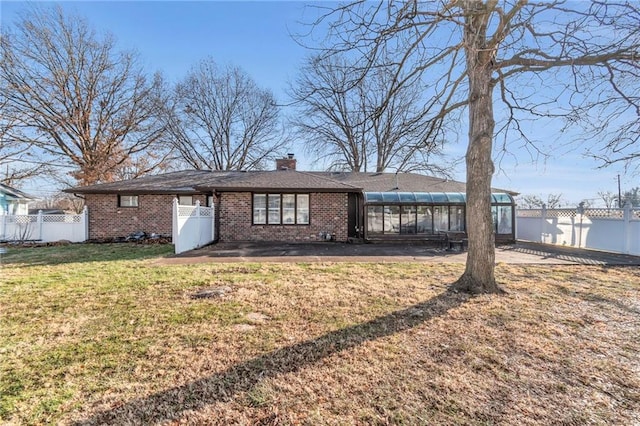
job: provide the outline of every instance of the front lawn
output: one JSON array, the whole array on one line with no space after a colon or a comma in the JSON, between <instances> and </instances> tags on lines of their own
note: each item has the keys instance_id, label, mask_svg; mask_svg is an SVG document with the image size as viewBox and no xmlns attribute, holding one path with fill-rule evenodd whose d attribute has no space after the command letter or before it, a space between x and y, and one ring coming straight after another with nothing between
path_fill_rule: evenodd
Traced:
<instances>
[{"instance_id":1,"label":"front lawn","mask_svg":"<svg viewBox=\"0 0 640 426\"><path fill-rule=\"evenodd\" d=\"M171 247L120 244L11 249L0 260L0 422L19 424L141 424L177 420L184 423L245 424L638 424L640 415L640 270L628 267L498 265L497 273L507 295L471 297L446 292L447 286L461 274L464 265L412 263L385 264L323 263L303 264L249 263L158 266L153 260L170 253ZM193 297L201 290L213 290L210 298Z\"/></svg>"}]
</instances>

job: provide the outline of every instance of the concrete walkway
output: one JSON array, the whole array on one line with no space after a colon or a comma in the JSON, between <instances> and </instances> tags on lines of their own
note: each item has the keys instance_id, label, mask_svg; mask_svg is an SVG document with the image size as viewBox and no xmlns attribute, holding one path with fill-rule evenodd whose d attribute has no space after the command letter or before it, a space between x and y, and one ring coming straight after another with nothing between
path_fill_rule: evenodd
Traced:
<instances>
[{"instance_id":1,"label":"concrete walkway","mask_svg":"<svg viewBox=\"0 0 640 426\"><path fill-rule=\"evenodd\" d=\"M463 252L452 252L420 244L385 243L363 244L328 243L323 242L287 244L283 243L245 242L241 243L219 243L171 257L160 259L155 263L169 265L217 262L221 263L232 262L410 262L434 262L465 263L467 254ZM640 265L640 257L525 242L519 242L513 245L498 246L496 250L496 262L514 264L574 264L597 265Z\"/></svg>"}]
</instances>

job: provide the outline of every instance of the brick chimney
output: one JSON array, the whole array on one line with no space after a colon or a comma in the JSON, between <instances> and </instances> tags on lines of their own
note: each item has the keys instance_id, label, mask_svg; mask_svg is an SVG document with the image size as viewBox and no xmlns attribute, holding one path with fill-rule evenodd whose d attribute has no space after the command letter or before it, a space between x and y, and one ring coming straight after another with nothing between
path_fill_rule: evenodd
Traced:
<instances>
[{"instance_id":1,"label":"brick chimney","mask_svg":"<svg viewBox=\"0 0 640 426\"><path fill-rule=\"evenodd\" d=\"M294 155L293 153L289 153L288 152L287 157L288 158L276 159L276 170L296 170L296 159L294 159Z\"/></svg>"}]
</instances>

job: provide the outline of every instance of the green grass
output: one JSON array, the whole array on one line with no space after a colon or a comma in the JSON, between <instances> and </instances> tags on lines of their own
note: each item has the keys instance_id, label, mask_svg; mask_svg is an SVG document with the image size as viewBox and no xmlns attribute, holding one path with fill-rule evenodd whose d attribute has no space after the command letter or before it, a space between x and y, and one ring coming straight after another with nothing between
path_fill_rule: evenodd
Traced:
<instances>
[{"instance_id":1,"label":"green grass","mask_svg":"<svg viewBox=\"0 0 640 426\"><path fill-rule=\"evenodd\" d=\"M462 271L463 265L414 263L380 264L332 263L293 264L219 263L160 267L154 260L171 253L171 246L82 245L13 249L3 256L0 279L0 422L19 424L65 424L81 421L137 424L175 420L196 424L215 418L231 424L634 424L640 411L640 339L640 273L637 268L609 268L578 266L498 266L498 276L508 295L475 297L446 294L446 288ZM199 289L227 286L232 291L217 299L192 299Z\"/></svg>"}]
</instances>

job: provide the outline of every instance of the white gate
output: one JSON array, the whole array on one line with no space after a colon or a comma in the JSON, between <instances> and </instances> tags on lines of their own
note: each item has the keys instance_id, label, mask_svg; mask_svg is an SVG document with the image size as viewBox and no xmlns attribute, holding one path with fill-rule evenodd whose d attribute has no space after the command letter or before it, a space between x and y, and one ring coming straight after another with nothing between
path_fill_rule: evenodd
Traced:
<instances>
[{"instance_id":1,"label":"white gate","mask_svg":"<svg viewBox=\"0 0 640 426\"><path fill-rule=\"evenodd\" d=\"M174 199L173 206L173 215L172 240L177 254L203 246L210 243L214 240L215 224L214 226L215 215L213 207L202 207L197 200L195 206L189 205L179 205L177 199Z\"/></svg>"}]
</instances>

